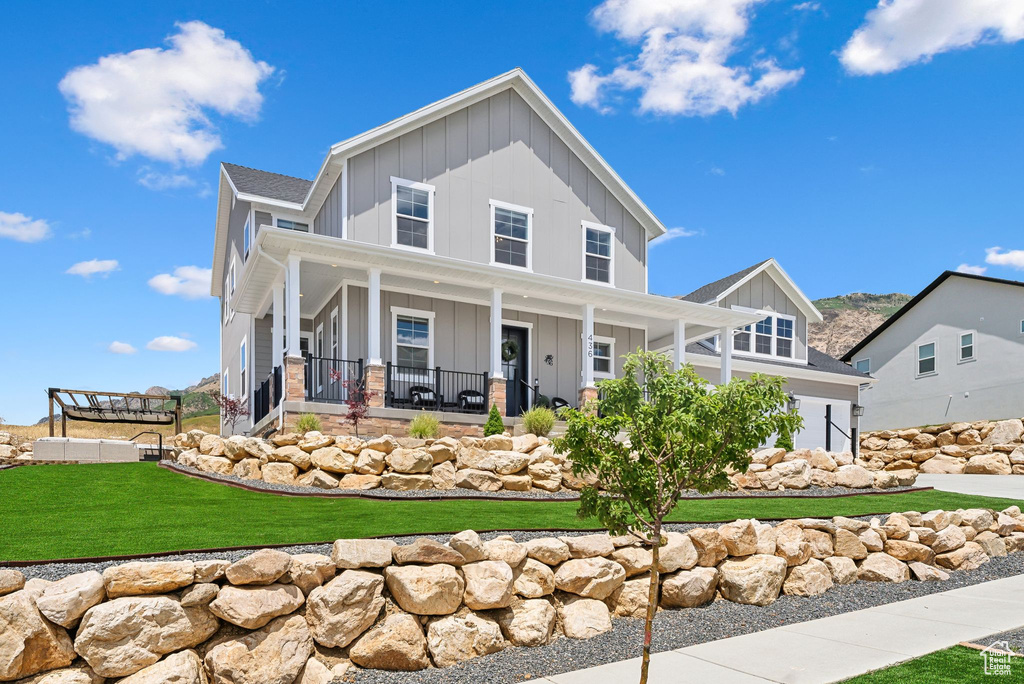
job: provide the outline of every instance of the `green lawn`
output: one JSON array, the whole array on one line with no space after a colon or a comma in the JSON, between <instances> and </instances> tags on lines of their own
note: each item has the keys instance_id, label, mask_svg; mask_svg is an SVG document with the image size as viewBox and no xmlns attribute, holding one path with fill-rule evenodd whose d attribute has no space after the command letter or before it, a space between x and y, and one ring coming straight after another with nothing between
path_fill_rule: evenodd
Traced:
<instances>
[{"instance_id":1,"label":"green lawn","mask_svg":"<svg viewBox=\"0 0 1024 684\"><path fill-rule=\"evenodd\" d=\"M0 471L0 560L23 560L137 554L186 549L325 541L337 538L452 531L466 529L597 528L597 521L576 519L577 502L429 501L386 501L284 497L271 494L250 492L169 472L151 463L19 467ZM868 495L833 499L775 498L687 501L679 506L672 519L683 521L718 521L746 518L816 517L979 506L1000 509L1023 502L931 491L881 496Z\"/></svg>"},{"instance_id":2,"label":"green lawn","mask_svg":"<svg viewBox=\"0 0 1024 684\"><path fill-rule=\"evenodd\" d=\"M1024 658L1012 658L1011 663L1011 674L996 676L985 674L983 657L980 651L960 646L955 646L905 663L847 680L843 684L966 684L986 682L1017 682L1024 681Z\"/></svg>"}]
</instances>

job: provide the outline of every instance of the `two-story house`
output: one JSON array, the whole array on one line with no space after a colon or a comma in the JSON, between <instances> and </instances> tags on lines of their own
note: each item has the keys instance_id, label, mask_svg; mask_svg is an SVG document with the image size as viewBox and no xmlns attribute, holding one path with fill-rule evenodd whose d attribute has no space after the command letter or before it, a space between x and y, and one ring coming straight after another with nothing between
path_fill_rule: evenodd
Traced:
<instances>
[{"instance_id":1,"label":"two-story house","mask_svg":"<svg viewBox=\"0 0 1024 684\"><path fill-rule=\"evenodd\" d=\"M686 346L763 320L758 311L647 293L648 242L667 232L663 225L522 71L516 69L333 146L312 182L225 163L221 166L212 291L222 302L223 391L250 402L253 417L232 427L239 433L292 423L300 413L318 413L326 426L339 430L351 381L362 381L371 394L369 432L393 431L396 435L422 409L443 413L448 430L478 434L492 403L511 419L543 396L553 403L575 405L597 393L595 384L622 371L622 355L660 340L672 343L677 366L691 360ZM730 378L729 348L717 380Z\"/></svg>"},{"instance_id":2,"label":"two-story house","mask_svg":"<svg viewBox=\"0 0 1024 684\"><path fill-rule=\"evenodd\" d=\"M860 395L866 410L863 421L866 430L893 429L962 421L991 420L1024 416L1024 282L946 271L847 353L842 359L864 373L870 373L877 381Z\"/></svg>"}]
</instances>

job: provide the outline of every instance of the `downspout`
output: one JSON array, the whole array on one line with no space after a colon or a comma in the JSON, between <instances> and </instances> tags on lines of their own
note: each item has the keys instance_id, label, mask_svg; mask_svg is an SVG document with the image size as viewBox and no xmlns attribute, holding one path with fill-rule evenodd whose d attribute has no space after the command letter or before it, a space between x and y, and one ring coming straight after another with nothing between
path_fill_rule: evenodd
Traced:
<instances>
[{"instance_id":1,"label":"downspout","mask_svg":"<svg viewBox=\"0 0 1024 684\"><path fill-rule=\"evenodd\" d=\"M280 268L286 279L287 270L285 265L268 254L264 251L261 244L257 244L256 247L257 254L265 258ZM281 405L279 410L279 414L277 430L279 432L283 430L283 403L285 399L283 389L282 394ZM282 378L286 377L282 368Z\"/></svg>"}]
</instances>

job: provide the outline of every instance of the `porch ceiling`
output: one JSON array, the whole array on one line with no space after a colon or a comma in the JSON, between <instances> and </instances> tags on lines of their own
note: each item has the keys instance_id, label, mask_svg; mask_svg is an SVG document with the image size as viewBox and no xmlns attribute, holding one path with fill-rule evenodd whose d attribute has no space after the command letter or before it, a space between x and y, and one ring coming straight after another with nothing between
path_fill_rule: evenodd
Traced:
<instances>
[{"instance_id":1,"label":"porch ceiling","mask_svg":"<svg viewBox=\"0 0 1024 684\"><path fill-rule=\"evenodd\" d=\"M702 339L724 326L736 327L754 322L758 315L660 296L615 289L600 285L514 270L376 245L262 226L256 240L257 246L232 300L233 309L245 313L263 314L268 308L271 285L282 278L281 264L292 254L302 258L300 275L302 315L314 315L345 279L354 283L368 283L367 268L381 268L381 288L488 305L492 288L502 289L503 308L581 319L583 304L592 303L595 307L595 319L600 322L647 329L649 340L671 334L674 320L685 320L687 341Z\"/></svg>"}]
</instances>

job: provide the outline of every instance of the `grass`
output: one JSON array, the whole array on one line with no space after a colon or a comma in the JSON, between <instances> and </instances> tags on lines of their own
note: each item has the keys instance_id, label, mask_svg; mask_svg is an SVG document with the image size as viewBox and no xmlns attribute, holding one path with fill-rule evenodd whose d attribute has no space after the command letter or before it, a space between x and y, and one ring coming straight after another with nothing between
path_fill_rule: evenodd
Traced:
<instances>
[{"instance_id":1,"label":"grass","mask_svg":"<svg viewBox=\"0 0 1024 684\"><path fill-rule=\"evenodd\" d=\"M165 440L174 436L174 425L156 426L133 423L129 424L101 422L97 423L68 420L67 425L67 436L79 438L128 439L145 430L161 432ZM199 429L216 434L220 432L219 410L211 415L194 416L182 419L182 430L186 432L193 429ZM24 440L32 441L49 435L49 428L47 422L35 425L23 426L0 424L0 431L10 432ZM150 434L139 439L140 443L156 443L156 438ZM60 437L60 422L58 419L55 423L55 434Z\"/></svg>"},{"instance_id":2,"label":"grass","mask_svg":"<svg viewBox=\"0 0 1024 684\"><path fill-rule=\"evenodd\" d=\"M986 682L1014 681L1019 682L1024 678L1024 658L1013 658L1011 662L1011 674L1007 676L984 675L984 660L980 651L960 646L955 646L901 664L846 680L843 684L966 684Z\"/></svg>"},{"instance_id":3,"label":"grass","mask_svg":"<svg viewBox=\"0 0 1024 684\"><path fill-rule=\"evenodd\" d=\"M288 497L248 491L191 478L159 468L153 463L21 467L0 471L0 560L24 560L138 554L198 548L325 541L340 538L453 531L466 529L597 528L597 521L576 519L577 501L385 501ZM987 507L999 509L1022 502L933 491L878 496L868 495L830 499L752 497L747 499L683 501L675 511L673 520L707 522L753 517L768 518L855 515L893 511Z\"/></svg>"}]
</instances>

